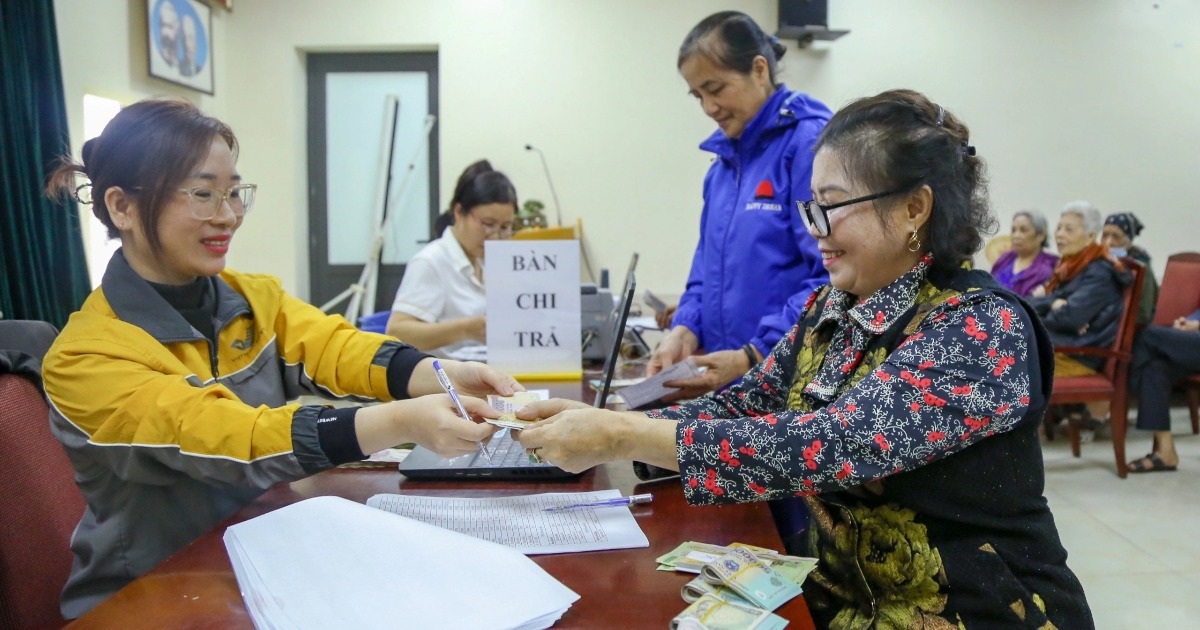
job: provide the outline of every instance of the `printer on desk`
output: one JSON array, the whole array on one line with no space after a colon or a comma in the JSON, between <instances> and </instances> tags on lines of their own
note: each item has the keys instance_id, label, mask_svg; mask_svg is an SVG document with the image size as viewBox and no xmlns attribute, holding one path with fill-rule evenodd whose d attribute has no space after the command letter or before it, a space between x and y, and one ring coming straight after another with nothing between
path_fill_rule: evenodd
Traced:
<instances>
[{"instance_id":1,"label":"printer on desk","mask_svg":"<svg viewBox=\"0 0 1200 630\"><path fill-rule=\"evenodd\" d=\"M606 287L599 287L595 284L585 283L581 285L581 326L582 358L584 362L604 362L613 343L614 325L616 306L610 289ZM629 336L625 341L635 345L634 356L650 354L649 346L633 328L629 328L621 333Z\"/></svg>"},{"instance_id":2,"label":"printer on desk","mask_svg":"<svg viewBox=\"0 0 1200 630\"><path fill-rule=\"evenodd\" d=\"M581 317L582 357L584 361L603 361L607 356L606 348L612 348L612 324L611 319L614 313L615 307L611 291L606 287L599 287L595 284L585 283L581 285Z\"/></svg>"}]
</instances>

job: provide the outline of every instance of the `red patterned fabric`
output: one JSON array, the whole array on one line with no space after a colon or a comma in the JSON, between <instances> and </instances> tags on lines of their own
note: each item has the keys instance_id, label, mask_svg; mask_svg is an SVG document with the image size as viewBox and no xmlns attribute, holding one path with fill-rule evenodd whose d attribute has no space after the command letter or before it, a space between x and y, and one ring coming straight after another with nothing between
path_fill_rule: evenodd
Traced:
<instances>
[{"instance_id":1,"label":"red patterned fabric","mask_svg":"<svg viewBox=\"0 0 1200 630\"><path fill-rule=\"evenodd\" d=\"M84 509L84 499L74 482L73 469L62 448L50 431L47 405L39 389L26 378L10 374L0 374L0 512L3 516L0 520L0 628L23 628L39 626L60 626L64 623L59 612L60 592L68 576L73 556L69 546L70 537Z\"/></svg>"}]
</instances>

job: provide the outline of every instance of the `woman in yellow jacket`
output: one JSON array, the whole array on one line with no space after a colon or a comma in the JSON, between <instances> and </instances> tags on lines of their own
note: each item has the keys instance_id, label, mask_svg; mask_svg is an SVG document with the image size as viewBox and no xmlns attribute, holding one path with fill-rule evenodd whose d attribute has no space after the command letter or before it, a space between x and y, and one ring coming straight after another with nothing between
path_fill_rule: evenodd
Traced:
<instances>
[{"instance_id":1,"label":"woman in yellow jacket","mask_svg":"<svg viewBox=\"0 0 1200 630\"><path fill-rule=\"evenodd\" d=\"M122 247L112 258L100 286L71 318L44 360L44 382L50 403L52 428L69 455L88 505L71 541L76 558L61 601L64 617L76 618L247 504L272 484L295 480L399 443L416 442L447 456L473 451L495 428L460 417L436 380L430 357L389 337L359 331L339 316L330 316L284 292L277 278L226 270L225 259L235 233L254 204L256 186L243 181L236 168L237 141L229 127L185 102L150 99L121 110L100 136L84 144L82 165L67 158L51 177L48 192L85 201ZM511 393L521 387L512 379L480 364L441 362L452 381L465 394ZM332 408L287 403L304 393L342 399L396 401L369 407ZM483 401L468 396L462 401L473 418L496 416ZM91 183L75 189L75 178L82 173Z\"/></svg>"}]
</instances>

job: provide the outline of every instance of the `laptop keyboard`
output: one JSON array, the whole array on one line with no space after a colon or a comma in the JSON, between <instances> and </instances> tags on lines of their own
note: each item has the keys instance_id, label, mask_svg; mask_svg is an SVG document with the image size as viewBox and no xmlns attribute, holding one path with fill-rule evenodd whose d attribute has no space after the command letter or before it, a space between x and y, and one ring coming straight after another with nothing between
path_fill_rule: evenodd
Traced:
<instances>
[{"instance_id":1,"label":"laptop keyboard","mask_svg":"<svg viewBox=\"0 0 1200 630\"><path fill-rule=\"evenodd\" d=\"M481 453L476 453L470 464L470 468L494 468L533 467L544 466L548 464L532 462L522 445L512 437L510 431L506 430L496 434L490 444L486 446L492 458L490 462Z\"/></svg>"}]
</instances>

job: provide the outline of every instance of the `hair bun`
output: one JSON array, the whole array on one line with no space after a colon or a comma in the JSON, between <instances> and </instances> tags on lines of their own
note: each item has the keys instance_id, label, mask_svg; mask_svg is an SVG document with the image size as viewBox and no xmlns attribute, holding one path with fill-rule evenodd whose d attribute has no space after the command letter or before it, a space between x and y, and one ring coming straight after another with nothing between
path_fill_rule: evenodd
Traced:
<instances>
[{"instance_id":1,"label":"hair bun","mask_svg":"<svg viewBox=\"0 0 1200 630\"><path fill-rule=\"evenodd\" d=\"M495 170L487 159L481 159L467 166L462 175L463 180L468 181L485 173L492 172Z\"/></svg>"},{"instance_id":2,"label":"hair bun","mask_svg":"<svg viewBox=\"0 0 1200 630\"><path fill-rule=\"evenodd\" d=\"M788 47L784 44L776 37L772 36L770 39L770 44L776 60L777 61L781 60L788 51Z\"/></svg>"},{"instance_id":3,"label":"hair bun","mask_svg":"<svg viewBox=\"0 0 1200 630\"><path fill-rule=\"evenodd\" d=\"M81 148L82 170L86 176L88 174L88 164L94 151L98 137L87 140Z\"/></svg>"}]
</instances>

